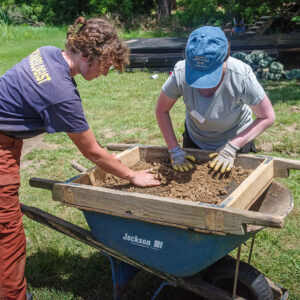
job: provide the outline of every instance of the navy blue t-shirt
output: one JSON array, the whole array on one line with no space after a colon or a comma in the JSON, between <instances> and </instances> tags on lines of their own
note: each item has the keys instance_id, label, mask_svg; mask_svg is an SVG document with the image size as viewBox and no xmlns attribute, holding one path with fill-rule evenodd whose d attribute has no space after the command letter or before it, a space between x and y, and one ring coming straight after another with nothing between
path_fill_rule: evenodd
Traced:
<instances>
[{"instance_id":1,"label":"navy blue t-shirt","mask_svg":"<svg viewBox=\"0 0 300 300\"><path fill-rule=\"evenodd\" d=\"M84 113L79 93L76 88L76 84L70 75L70 67L63 57L61 49L50 46L46 46L38 49L6 72L0 79L0 132L20 138L26 138L34 136L43 132L53 133L60 132L81 132L85 131L89 128Z\"/></svg>"}]
</instances>

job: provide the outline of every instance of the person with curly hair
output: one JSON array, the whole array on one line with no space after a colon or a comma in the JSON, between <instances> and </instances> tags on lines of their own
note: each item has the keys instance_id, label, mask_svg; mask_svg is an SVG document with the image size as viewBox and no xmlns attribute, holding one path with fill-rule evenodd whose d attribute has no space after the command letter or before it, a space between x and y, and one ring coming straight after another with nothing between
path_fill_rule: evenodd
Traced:
<instances>
[{"instance_id":1,"label":"person with curly hair","mask_svg":"<svg viewBox=\"0 0 300 300\"><path fill-rule=\"evenodd\" d=\"M26 280L24 275L26 258L26 242L18 196L18 191L20 183L19 171L22 142L24 138L29 138L45 132L52 133L65 132L85 157L107 172L127 180L134 185L142 187L159 185L160 183L149 170L135 171L131 170L99 145L85 118L80 96L73 76L80 74L87 80L92 80L101 75L107 75L111 66L122 72L128 60L128 50L125 43L121 42L111 25L101 18L94 18L87 20L80 16L68 30L65 50L50 46L41 47L6 72L0 79L0 299L13 300L31 299L32 295L26 291L27 287Z\"/></svg>"}]
</instances>

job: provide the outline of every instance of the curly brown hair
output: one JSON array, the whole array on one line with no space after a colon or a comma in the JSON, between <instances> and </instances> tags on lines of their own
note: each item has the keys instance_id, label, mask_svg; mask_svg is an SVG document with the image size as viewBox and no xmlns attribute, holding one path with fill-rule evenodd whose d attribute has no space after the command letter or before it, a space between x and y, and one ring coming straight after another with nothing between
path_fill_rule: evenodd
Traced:
<instances>
[{"instance_id":1,"label":"curly brown hair","mask_svg":"<svg viewBox=\"0 0 300 300\"><path fill-rule=\"evenodd\" d=\"M126 64L129 63L128 57L129 51L126 43L120 40L112 26L106 21L100 18L92 18L87 20L83 17L78 17L73 25L68 27L67 38L65 45L66 49L74 53L79 53L84 57L89 57L89 63L96 59L100 60L100 67L102 62L104 62L108 54L110 54L112 58L112 66L119 71L123 71Z\"/></svg>"}]
</instances>

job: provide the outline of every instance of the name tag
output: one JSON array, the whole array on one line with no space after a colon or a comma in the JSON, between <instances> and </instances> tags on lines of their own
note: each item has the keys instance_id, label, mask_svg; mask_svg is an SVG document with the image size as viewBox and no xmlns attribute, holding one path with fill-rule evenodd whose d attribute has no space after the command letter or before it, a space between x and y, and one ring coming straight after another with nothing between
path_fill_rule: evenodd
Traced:
<instances>
[{"instance_id":1,"label":"name tag","mask_svg":"<svg viewBox=\"0 0 300 300\"><path fill-rule=\"evenodd\" d=\"M191 110L190 113L191 116L196 119L201 123L204 123L206 119L202 116L196 111L195 110Z\"/></svg>"}]
</instances>

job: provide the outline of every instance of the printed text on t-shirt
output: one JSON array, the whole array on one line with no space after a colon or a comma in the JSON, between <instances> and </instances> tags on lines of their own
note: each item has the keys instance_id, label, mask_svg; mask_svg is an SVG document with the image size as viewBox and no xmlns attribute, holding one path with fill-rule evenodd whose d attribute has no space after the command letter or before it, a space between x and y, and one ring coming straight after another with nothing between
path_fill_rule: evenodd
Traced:
<instances>
[{"instance_id":1,"label":"printed text on t-shirt","mask_svg":"<svg viewBox=\"0 0 300 300\"><path fill-rule=\"evenodd\" d=\"M30 62L31 69L36 80L38 84L40 84L46 81L50 81L51 79L50 75L49 75L47 70L45 66L42 58L39 49L38 49L32 53L29 58Z\"/></svg>"}]
</instances>

